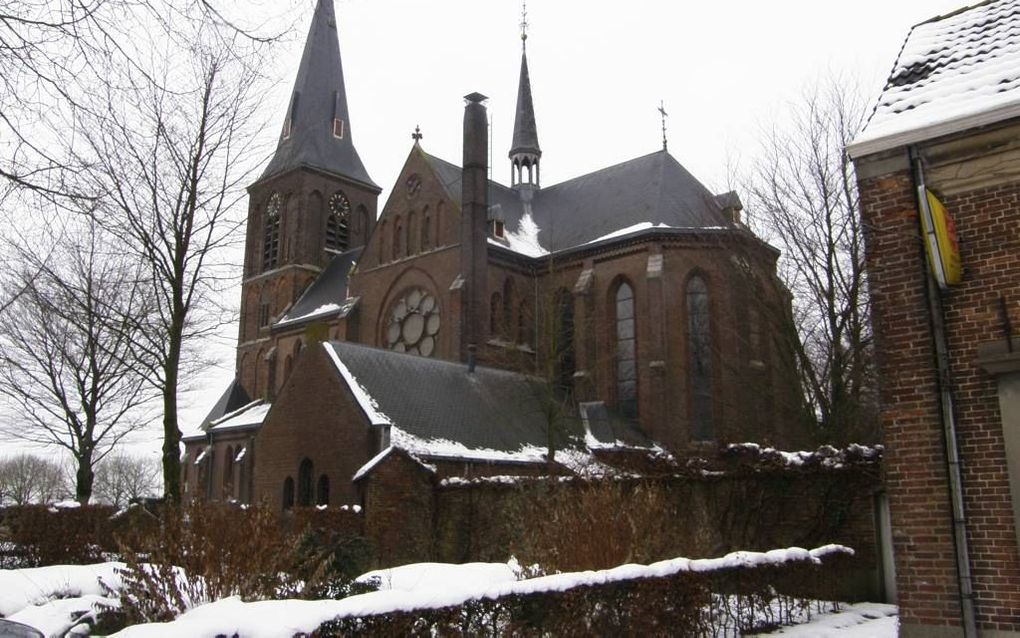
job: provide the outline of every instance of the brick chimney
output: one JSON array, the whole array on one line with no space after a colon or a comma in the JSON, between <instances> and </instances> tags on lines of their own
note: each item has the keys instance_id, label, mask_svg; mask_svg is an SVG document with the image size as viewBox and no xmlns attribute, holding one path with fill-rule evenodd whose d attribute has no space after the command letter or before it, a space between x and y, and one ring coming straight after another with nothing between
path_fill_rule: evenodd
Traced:
<instances>
[{"instance_id":1,"label":"brick chimney","mask_svg":"<svg viewBox=\"0 0 1020 638\"><path fill-rule=\"evenodd\" d=\"M484 317L487 305L487 223L488 201L488 132L487 111L484 103L487 98L478 92L466 96L463 131L463 159L460 245L461 253L461 275L463 279L462 310L461 359L467 362L470 348L477 348L484 337Z\"/></svg>"}]
</instances>

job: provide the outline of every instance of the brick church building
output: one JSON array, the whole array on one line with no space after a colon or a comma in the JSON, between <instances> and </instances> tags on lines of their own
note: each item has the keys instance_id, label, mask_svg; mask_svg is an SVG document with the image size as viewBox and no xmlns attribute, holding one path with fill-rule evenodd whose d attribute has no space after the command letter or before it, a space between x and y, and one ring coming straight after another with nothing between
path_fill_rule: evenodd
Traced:
<instances>
[{"instance_id":1,"label":"brick church building","mask_svg":"<svg viewBox=\"0 0 1020 638\"><path fill-rule=\"evenodd\" d=\"M379 192L353 143L332 0L318 1L275 155L250 190L235 379L194 436L185 437L185 490L190 497L268 501L276 506L359 503L373 472L393 456L410 471L433 477L497 474L575 473L602 466L614 450L660 450L677 455L706 452L728 442L758 441L784 447L804 446L810 433L781 326L788 326L791 298L775 275L778 253L742 225L737 194L710 192L664 149L550 186L541 183L542 154L525 50L522 54L508 186L489 180L486 97L466 95L462 165L429 155L417 135L389 197L379 212Z\"/></svg>"},{"instance_id":2,"label":"brick church building","mask_svg":"<svg viewBox=\"0 0 1020 638\"><path fill-rule=\"evenodd\" d=\"M848 149L857 169L866 235L866 253L881 390L880 418L886 446L885 459L901 637L1020 636L1020 339L1014 332L1020 321L1020 7L1017 0L983 2L919 24L910 31L869 123Z\"/></svg>"}]
</instances>

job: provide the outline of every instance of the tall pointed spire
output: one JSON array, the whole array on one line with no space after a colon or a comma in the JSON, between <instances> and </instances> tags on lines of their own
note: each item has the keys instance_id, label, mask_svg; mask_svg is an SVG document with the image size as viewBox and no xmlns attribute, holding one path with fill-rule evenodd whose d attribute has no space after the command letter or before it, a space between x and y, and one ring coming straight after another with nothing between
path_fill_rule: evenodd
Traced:
<instances>
[{"instance_id":1,"label":"tall pointed spire","mask_svg":"<svg viewBox=\"0 0 1020 638\"><path fill-rule=\"evenodd\" d=\"M515 120L511 149L509 153L512 169L511 182L512 186L539 186L539 161L541 157L541 151L538 140L537 127L532 95L526 50L527 32L528 27L526 5L522 5L522 54Z\"/></svg>"},{"instance_id":2,"label":"tall pointed spire","mask_svg":"<svg viewBox=\"0 0 1020 638\"><path fill-rule=\"evenodd\" d=\"M333 0L318 0L312 19L276 153L262 174L260 180L303 166L327 171L378 188L369 176L353 144L339 45L338 32Z\"/></svg>"}]
</instances>

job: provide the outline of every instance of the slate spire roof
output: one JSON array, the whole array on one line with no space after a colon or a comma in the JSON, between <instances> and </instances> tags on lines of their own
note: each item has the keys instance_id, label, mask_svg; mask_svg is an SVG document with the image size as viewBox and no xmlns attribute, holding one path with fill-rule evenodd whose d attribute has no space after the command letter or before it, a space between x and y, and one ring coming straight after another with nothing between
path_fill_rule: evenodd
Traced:
<instances>
[{"instance_id":1,"label":"slate spire roof","mask_svg":"<svg viewBox=\"0 0 1020 638\"><path fill-rule=\"evenodd\" d=\"M515 121L511 149L509 154L511 158L520 153L527 153L541 157L541 152L538 139L536 119L534 110L526 50L524 48L522 55Z\"/></svg>"},{"instance_id":2,"label":"slate spire roof","mask_svg":"<svg viewBox=\"0 0 1020 638\"><path fill-rule=\"evenodd\" d=\"M908 34L883 91L865 128L848 147L852 157L859 157L1020 116L1020 0L990 0L917 24Z\"/></svg>"},{"instance_id":3,"label":"slate spire roof","mask_svg":"<svg viewBox=\"0 0 1020 638\"><path fill-rule=\"evenodd\" d=\"M300 167L315 168L346 177L378 189L368 174L353 144L339 45L338 32L333 0L318 0L311 23L276 153L262 174L260 180Z\"/></svg>"}]
</instances>

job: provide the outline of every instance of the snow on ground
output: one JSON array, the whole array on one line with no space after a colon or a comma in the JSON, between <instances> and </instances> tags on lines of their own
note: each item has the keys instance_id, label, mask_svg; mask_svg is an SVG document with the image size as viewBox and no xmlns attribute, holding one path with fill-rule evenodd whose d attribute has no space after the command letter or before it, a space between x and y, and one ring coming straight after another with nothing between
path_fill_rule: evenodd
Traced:
<instances>
[{"instance_id":1,"label":"snow on ground","mask_svg":"<svg viewBox=\"0 0 1020 638\"><path fill-rule=\"evenodd\" d=\"M264 601L246 603L235 597L196 607L169 623L155 623L130 627L116 634L116 638L146 638L188 636L197 638L236 634L244 638L265 638L311 632L323 623L339 616L357 616L420 608L434 608L458 604L492 587L517 581L517 563L512 561L508 563L479 563L457 564L422 563L372 571L358 577L359 582L377 581L382 590L338 600L307 601L299 600Z\"/></svg>"},{"instance_id":2,"label":"snow on ground","mask_svg":"<svg viewBox=\"0 0 1020 638\"><path fill-rule=\"evenodd\" d=\"M56 598L70 598L92 595L100 596L106 593L101 584L102 582L114 590L120 589L121 580L116 570L125 568L124 563L111 562L92 565L62 565L45 567L9 570L0 570L0 616L8 617L31 605L42 604Z\"/></svg>"},{"instance_id":3,"label":"snow on ground","mask_svg":"<svg viewBox=\"0 0 1020 638\"><path fill-rule=\"evenodd\" d=\"M898 631L897 607L893 605L874 603L858 603L851 605L846 605L841 611L819 614L806 623L785 627L766 635L771 636L779 635L806 638L896 638Z\"/></svg>"},{"instance_id":4,"label":"snow on ground","mask_svg":"<svg viewBox=\"0 0 1020 638\"><path fill-rule=\"evenodd\" d=\"M827 553L849 551L839 546L827 546L810 551L794 548L764 552L736 552L720 558L691 560L680 558L647 565L626 565L608 570L558 574L520 581L521 570L517 562L452 564L422 563L368 572L357 579L361 582L377 581L381 590L339 600L304 601L294 600L243 602L236 596L192 608L172 622L132 626L115 635L124 638L237 635L243 638L258 638L309 633L326 621L341 616L356 616L458 605L472 598L494 598L509 594L563 590L575 586L670 574L682 571L703 571L739 565L777 564L791 560L816 559ZM123 568L123 563L106 563L88 566L62 566L0 571L0 616L38 628L49 636L75 635L74 628L96 611L97 605L116 606L117 600L105 598L101 581L116 590L121 584L115 570ZM870 603L843 606L843 611L816 615L810 622L781 629L777 634L794 636L863 638L895 638L898 625L895 606Z\"/></svg>"},{"instance_id":5,"label":"snow on ground","mask_svg":"<svg viewBox=\"0 0 1020 638\"><path fill-rule=\"evenodd\" d=\"M36 628L46 636L59 637L79 635L89 635L89 622L94 622L102 608L116 608L120 606L118 599L90 594L79 597L56 599L40 605L31 605L8 617L9 620L21 623Z\"/></svg>"}]
</instances>

